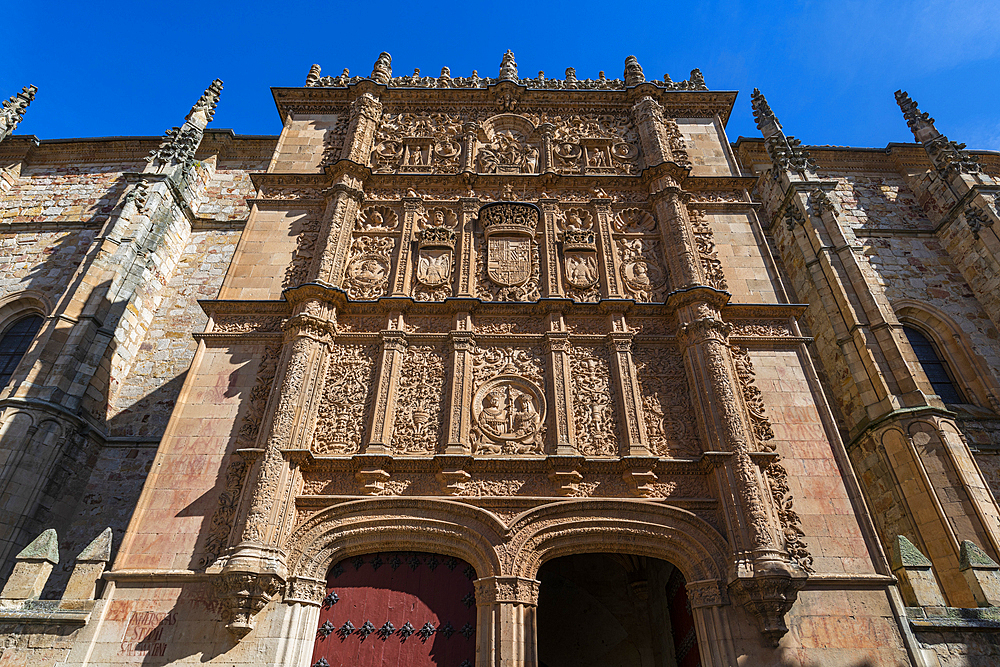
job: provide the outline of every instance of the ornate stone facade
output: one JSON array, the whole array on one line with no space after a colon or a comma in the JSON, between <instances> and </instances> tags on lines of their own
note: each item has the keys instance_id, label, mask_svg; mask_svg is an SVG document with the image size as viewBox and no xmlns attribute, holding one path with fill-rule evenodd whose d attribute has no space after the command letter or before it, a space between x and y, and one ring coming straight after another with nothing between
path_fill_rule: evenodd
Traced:
<instances>
[{"instance_id":1,"label":"ornate stone facade","mask_svg":"<svg viewBox=\"0 0 1000 667\"><path fill-rule=\"evenodd\" d=\"M475 641L476 666L536 667L545 641L546 568L573 554L612 554L629 581L622 600L657 615L655 572L672 572L702 665L827 664L850 655L871 665L933 665L904 607L915 607L884 551L903 533L927 552L952 608L974 604L959 558L960 538L983 547L973 575L985 577L1000 537L993 452L999 395L991 378L1000 350L982 336L948 358L973 371L960 389L976 400L955 412L936 399L901 326L944 327L948 315L896 297L877 277L889 259L876 246L923 201L943 196L952 211L925 231L918 219L906 239L944 234L933 248L950 278L994 264L995 166L943 138L904 95L899 104L926 153L900 148L907 184L859 174L882 158L819 159L784 131L758 92L753 107L766 140L729 145L724 130L736 93L709 91L698 69L687 81L647 80L635 57L626 61L622 79L520 78L512 52L504 54L497 77L393 76L391 56L380 54L369 76L326 76L314 65L305 86L273 89L284 127L277 139L217 138L207 129L222 87L215 81L184 121L161 141L81 147L70 189L103 187L107 204L73 220L31 220L37 196L67 200L58 183L34 184L32 174L63 171L66 158L8 135L35 92L29 88L3 108L0 191L13 254L45 232L46 243L71 245L84 277L79 284L39 266L17 277L23 288L2 295L0 326L37 312L46 322L1 398L2 487L12 494L1 537L13 573L0 614L62 638L2 643L3 664L330 664L312 648L346 642ZM338 568L367 564L372 578L462 561L475 588L461 602L478 620L460 630L444 623L395 626L372 617L334 626ZM113 582L85 605L13 599L14 590L34 590L53 565L49 547L24 549L32 530L55 527L74 547L123 495L111 570L87 548L67 576ZM167 357L188 369L157 385L121 419L105 403L121 404ZM143 457L143 491L82 470L127 470L125 447ZM85 155L104 150L122 161L119 181L91 182ZM864 193L887 189L903 202L882 221ZM974 284L980 322L990 322L992 291ZM683 642L678 637L655 658L665 667L678 661ZM942 244L976 253L953 271ZM188 290L206 265L220 276L197 293ZM28 470L40 476L37 491L13 493ZM120 287L121 304L95 288L107 280ZM215 246L197 235L233 233ZM168 342L193 333L190 347ZM66 633L40 628L75 623Z\"/></svg>"}]
</instances>

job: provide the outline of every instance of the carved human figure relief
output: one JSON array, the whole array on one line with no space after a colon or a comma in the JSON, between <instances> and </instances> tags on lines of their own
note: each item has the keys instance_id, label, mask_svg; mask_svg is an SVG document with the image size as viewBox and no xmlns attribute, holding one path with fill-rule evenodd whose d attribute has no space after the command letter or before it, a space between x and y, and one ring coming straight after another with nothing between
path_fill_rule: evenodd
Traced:
<instances>
[{"instance_id":1,"label":"carved human figure relief","mask_svg":"<svg viewBox=\"0 0 1000 667\"><path fill-rule=\"evenodd\" d=\"M572 374L573 412L577 448L584 456L615 456L618 450L615 424L614 405L611 394L611 385L607 352L602 348L575 345L570 348L570 362Z\"/></svg>"},{"instance_id":2,"label":"carved human figure relief","mask_svg":"<svg viewBox=\"0 0 1000 667\"><path fill-rule=\"evenodd\" d=\"M375 173L457 173L460 168L462 147L459 138L462 127L462 120L459 116L445 113L383 113L376 132L373 149L370 156L371 167Z\"/></svg>"},{"instance_id":3,"label":"carved human figure relief","mask_svg":"<svg viewBox=\"0 0 1000 667\"><path fill-rule=\"evenodd\" d=\"M553 125L555 129L552 146L552 164L557 172L568 174L581 173L627 175L638 172L638 135L627 116L618 114L554 116L544 114L531 120L539 124L543 122Z\"/></svg>"},{"instance_id":4,"label":"carved human figure relief","mask_svg":"<svg viewBox=\"0 0 1000 667\"><path fill-rule=\"evenodd\" d=\"M616 243L621 265L621 276L627 290L632 297L641 302L663 302L666 294L666 278L660 264L659 240L645 238L617 238Z\"/></svg>"},{"instance_id":5,"label":"carved human figure relief","mask_svg":"<svg viewBox=\"0 0 1000 667\"><path fill-rule=\"evenodd\" d=\"M323 393L323 399L319 406L317 423L312 446L313 452L318 455L341 455L357 453L361 445L374 377L374 360L377 354L377 346L340 343L332 347Z\"/></svg>"},{"instance_id":6,"label":"carved human figure relief","mask_svg":"<svg viewBox=\"0 0 1000 667\"><path fill-rule=\"evenodd\" d=\"M376 299L386 294L390 274L391 256L395 246L395 238L386 236L358 236L353 239L350 259L347 267L344 285L345 290L352 299L367 300Z\"/></svg>"},{"instance_id":7,"label":"carved human figure relief","mask_svg":"<svg viewBox=\"0 0 1000 667\"><path fill-rule=\"evenodd\" d=\"M396 413L391 447L394 454L434 454L441 431L441 403L444 392L445 371L444 352L439 346L425 345L409 345L404 353L396 397Z\"/></svg>"},{"instance_id":8,"label":"carved human figure relief","mask_svg":"<svg viewBox=\"0 0 1000 667\"><path fill-rule=\"evenodd\" d=\"M674 349L658 346L634 345L633 356L641 392L644 421L651 448L658 457L691 458L700 456L701 450L698 440L694 409L690 400L690 391L681 355Z\"/></svg>"},{"instance_id":9,"label":"carved human figure relief","mask_svg":"<svg viewBox=\"0 0 1000 667\"><path fill-rule=\"evenodd\" d=\"M521 173L537 173L538 150L528 142L527 137L519 131L511 129L503 129L496 132L489 143L479 148L477 155L480 173L516 174Z\"/></svg>"},{"instance_id":10,"label":"carved human figure relief","mask_svg":"<svg viewBox=\"0 0 1000 667\"><path fill-rule=\"evenodd\" d=\"M517 348L476 348L472 352L473 365L472 444L475 455L538 454L543 452L546 406L542 388L544 381L542 350Z\"/></svg>"},{"instance_id":11,"label":"carved human figure relief","mask_svg":"<svg viewBox=\"0 0 1000 667\"><path fill-rule=\"evenodd\" d=\"M594 215L586 209L572 208L565 211L559 221L559 226L562 232L563 268L563 277L566 295L577 301L594 302L599 300L600 292L598 288L599 276L597 256L596 234L594 230Z\"/></svg>"}]
</instances>

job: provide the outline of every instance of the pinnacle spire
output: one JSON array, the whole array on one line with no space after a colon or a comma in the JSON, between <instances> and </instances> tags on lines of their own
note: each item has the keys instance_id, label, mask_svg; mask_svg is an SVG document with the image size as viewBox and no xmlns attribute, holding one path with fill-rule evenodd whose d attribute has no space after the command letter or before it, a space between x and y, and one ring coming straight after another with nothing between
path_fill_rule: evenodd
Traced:
<instances>
[{"instance_id":1,"label":"pinnacle spire","mask_svg":"<svg viewBox=\"0 0 1000 667\"><path fill-rule=\"evenodd\" d=\"M223 82L219 79L215 79L195 104L187 115L184 121L198 125L203 128L212 120L220 97L223 86ZM202 123L202 116L204 120Z\"/></svg>"},{"instance_id":2,"label":"pinnacle spire","mask_svg":"<svg viewBox=\"0 0 1000 667\"><path fill-rule=\"evenodd\" d=\"M182 126L168 129L159 147L146 158L160 172L169 165L180 165L185 166L192 161L203 137L205 128L214 116L223 85L221 79L215 79L198 100L187 115Z\"/></svg>"},{"instance_id":3,"label":"pinnacle spire","mask_svg":"<svg viewBox=\"0 0 1000 667\"><path fill-rule=\"evenodd\" d=\"M13 96L8 100L2 102L2 107L0 107L0 141L12 134L23 117L27 108L34 98L38 88L32 84L23 88L22 91Z\"/></svg>"},{"instance_id":4,"label":"pinnacle spire","mask_svg":"<svg viewBox=\"0 0 1000 667\"><path fill-rule=\"evenodd\" d=\"M762 93L755 87L751 96L754 119L766 142L768 154L773 164L781 169L802 172L815 171L816 165L807 150L803 148L800 141L793 136L785 134L779 121Z\"/></svg>"},{"instance_id":5,"label":"pinnacle spire","mask_svg":"<svg viewBox=\"0 0 1000 667\"><path fill-rule=\"evenodd\" d=\"M508 49L503 56L500 67L499 78L500 81L519 81L517 67L512 51Z\"/></svg>"},{"instance_id":6,"label":"pinnacle spire","mask_svg":"<svg viewBox=\"0 0 1000 667\"><path fill-rule=\"evenodd\" d=\"M316 86L321 77L321 68L319 64L313 64L310 69L306 79L305 86L310 87Z\"/></svg>"},{"instance_id":7,"label":"pinnacle spire","mask_svg":"<svg viewBox=\"0 0 1000 667\"><path fill-rule=\"evenodd\" d=\"M946 179L960 173L976 173L980 171L979 161L966 150L966 144L951 141L936 129L933 118L926 112L921 112L916 103L905 91L896 90L895 98L912 133L917 141L923 145L937 172Z\"/></svg>"}]
</instances>

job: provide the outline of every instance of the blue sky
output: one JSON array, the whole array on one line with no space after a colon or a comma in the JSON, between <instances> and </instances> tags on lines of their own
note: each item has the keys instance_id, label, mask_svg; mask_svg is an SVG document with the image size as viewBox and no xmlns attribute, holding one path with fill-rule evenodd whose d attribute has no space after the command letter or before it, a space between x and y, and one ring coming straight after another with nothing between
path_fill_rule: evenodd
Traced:
<instances>
[{"instance_id":1,"label":"blue sky","mask_svg":"<svg viewBox=\"0 0 1000 667\"><path fill-rule=\"evenodd\" d=\"M281 2L14 2L3 11L7 46L0 75L0 95L6 98L30 82L40 90L18 132L50 138L122 135L157 135L177 123L215 76L226 84L213 127L234 129L238 134L277 134L281 126L268 87L302 85L310 64L321 63L325 74L337 74L346 66L355 74L368 74L380 50L392 53L394 74L438 74L445 64L455 76L468 76L476 68L482 76L496 76L503 51L513 49L522 76L545 75L561 79L566 67L575 66L579 78L596 78L599 69L620 78L626 55L636 54L648 78L685 79L692 68L700 67L711 89L741 91L728 127L729 137L758 136L750 110L750 92L756 85L765 93L787 132L810 144L873 146L912 140L892 95L903 87L951 138L975 148L1000 149L1000 0L970 2L961 0L798 2L583 2L552 5L536 1L409 3L359 1L331 3Z\"/></svg>"}]
</instances>

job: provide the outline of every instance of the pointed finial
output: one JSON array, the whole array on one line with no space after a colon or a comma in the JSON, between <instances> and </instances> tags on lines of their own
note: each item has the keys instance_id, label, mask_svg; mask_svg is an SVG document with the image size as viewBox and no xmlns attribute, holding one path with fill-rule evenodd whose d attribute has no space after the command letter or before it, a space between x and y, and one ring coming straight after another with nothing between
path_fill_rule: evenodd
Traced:
<instances>
[{"instance_id":1,"label":"pointed finial","mask_svg":"<svg viewBox=\"0 0 1000 667\"><path fill-rule=\"evenodd\" d=\"M514 59L514 55L511 50L507 50L503 56L500 67L499 80L502 81L518 81L517 65Z\"/></svg>"},{"instance_id":2,"label":"pointed finial","mask_svg":"<svg viewBox=\"0 0 1000 667\"><path fill-rule=\"evenodd\" d=\"M0 142L13 133L19 123L23 118L25 111L32 101L37 91L37 87L32 84L23 88L22 91L13 96L8 100L3 102L0 108Z\"/></svg>"},{"instance_id":3,"label":"pointed finial","mask_svg":"<svg viewBox=\"0 0 1000 667\"><path fill-rule=\"evenodd\" d=\"M305 84L306 87L311 87L315 86L318 82L321 76L321 68L319 64L315 64L311 66L311 67L307 76Z\"/></svg>"},{"instance_id":4,"label":"pointed finial","mask_svg":"<svg viewBox=\"0 0 1000 667\"><path fill-rule=\"evenodd\" d=\"M767 152L773 164L780 169L802 172L815 171L816 167L815 163L808 152L795 137L785 134L779 122L764 96L756 87L751 96L753 113L757 126L766 141Z\"/></svg>"},{"instance_id":5,"label":"pointed finial","mask_svg":"<svg viewBox=\"0 0 1000 667\"><path fill-rule=\"evenodd\" d=\"M645 82L645 78L642 68L634 55L630 55L625 59L624 76L625 86L630 87L635 86Z\"/></svg>"},{"instance_id":6,"label":"pointed finial","mask_svg":"<svg viewBox=\"0 0 1000 667\"><path fill-rule=\"evenodd\" d=\"M215 79L206 90L192 108L184 120L203 128L213 119L223 86L223 82L219 79Z\"/></svg>"},{"instance_id":7,"label":"pointed finial","mask_svg":"<svg viewBox=\"0 0 1000 667\"><path fill-rule=\"evenodd\" d=\"M111 528L107 527L104 531L89 544L77 557L77 562L88 561L102 561L106 562L110 560L113 534Z\"/></svg>"},{"instance_id":8,"label":"pointed finial","mask_svg":"<svg viewBox=\"0 0 1000 667\"><path fill-rule=\"evenodd\" d=\"M17 560L42 560L47 561L53 564L58 564L59 560L58 547L58 538L55 529L50 528L41 533L38 537L22 550L16 557Z\"/></svg>"},{"instance_id":9,"label":"pointed finial","mask_svg":"<svg viewBox=\"0 0 1000 667\"><path fill-rule=\"evenodd\" d=\"M374 65L372 73L370 77L374 82L383 85L388 85L392 79L391 56L386 52L381 52Z\"/></svg>"}]
</instances>

